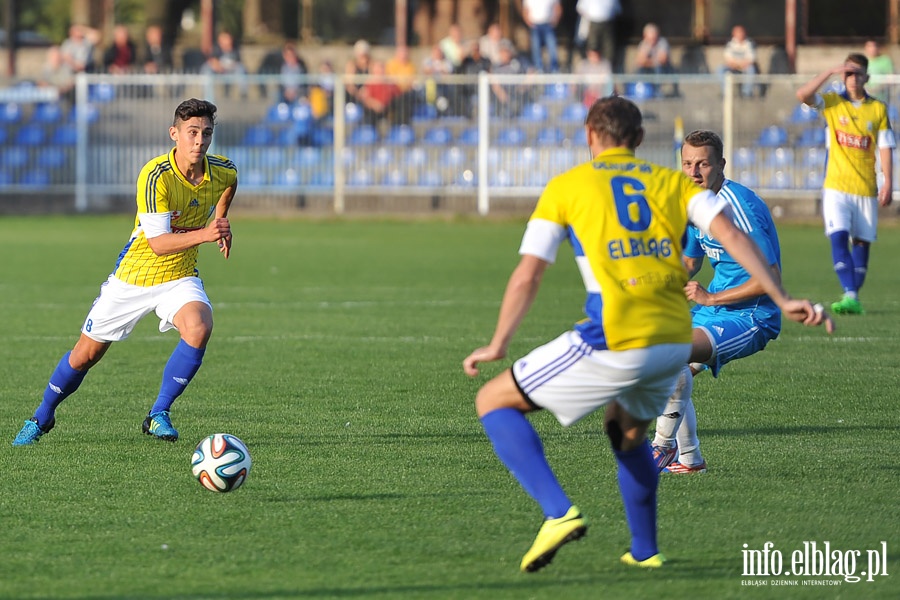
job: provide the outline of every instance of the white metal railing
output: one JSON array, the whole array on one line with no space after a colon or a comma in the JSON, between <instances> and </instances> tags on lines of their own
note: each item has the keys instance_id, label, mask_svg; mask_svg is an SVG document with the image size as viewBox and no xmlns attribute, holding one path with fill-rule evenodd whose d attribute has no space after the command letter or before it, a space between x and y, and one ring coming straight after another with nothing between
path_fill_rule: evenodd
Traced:
<instances>
[{"instance_id":1,"label":"white metal railing","mask_svg":"<svg viewBox=\"0 0 900 600\"><path fill-rule=\"evenodd\" d=\"M349 212L363 197L375 207L397 197L411 199L403 205L435 206L435 198L452 198L461 209L487 214L501 201L531 205L549 178L587 158L583 125L586 87L602 83L601 78L556 74L450 76L432 80L420 76L386 116L374 115L349 93L348 84L372 83L367 77L328 79L334 108L322 118L311 118L309 104L278 105L279 75L238 77L181 74L177 75L78 75L73 105L18 89L0 94L0 200L39 194L73 198L77 211L92 211L120 202L131 208L136 175L144 162L170 148L167 132L176 104L186 97L203 97L218 104L219 114L212 152L228 155L238 165L242 206L267 206L270 199L315 198L335 213ZM677 169L677 149L682 133L700 128L718 131L725 142L729 176L751 185L766 196L816 197L823 169L820 118L798 104L794 92L808 76L687 76L616 76L612 82L618 93L631 97L644 112L646 135L637 155ZM886 76L876 86L887 101L895 118L900 97L900 76ZM492 86L502 86L512 100L508 105L500 102ZM739 95L743 83L754 83L754 97ZM301 83L308 88L324 81L311 74ZM42 108L55 103L61 110L43 115Z\"/></svg>"}]
</instances>

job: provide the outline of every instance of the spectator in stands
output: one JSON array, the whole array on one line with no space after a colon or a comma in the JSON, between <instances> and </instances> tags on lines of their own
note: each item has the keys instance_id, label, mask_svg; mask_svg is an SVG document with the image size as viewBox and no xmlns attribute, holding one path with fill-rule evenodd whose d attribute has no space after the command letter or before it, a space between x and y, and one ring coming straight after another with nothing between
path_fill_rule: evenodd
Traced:
<instances>
[{"instance_id":1,"label":"spectator in stands","mask_svg":"<svg viewBox=\"0 0 900 600\"><path fill-rule=\"evenodd\" d=\"M398 122L409 123L417 101L417 90L413 88L416 83L416 67L410 60L408 47L404 45L398 45L395 49L394 55L385 63L385 72L389 79L397 86L399 93L393 101L395 113L394 117Z\"/></svg>"},{"instance_id":2,"label":"spectator in stands","mask_svg":"<svg viewBox=\"0 0 900 600\"><path fill-rule=\"evenodd\" d=\"M74 74L71 68L63 60L59 45L53 45L48 48L38 85L42 86L55 87L58 91L60 98L70 102L74 101Z\"/></svg>"},{"instance_id":3,"label":"spectator in stands","mask_svg":"<svg viewBox=\"0 0 900 600\"><path fill-rule=\"evenodd\" d=\"M602 57L598 50L588 50L585 60L579 62L574 72L580 76L584 83L580 85L579 94L585 106L590 107L599 98L612 95L614 91L612 72L612 67L608 60Z\"/></svg>"},{"instance_id":4,"label":"spectator in stands","mask_svg":"<svg viewBox=\"0 0 900 600\"><path fill-rule=\"evenodd\" d=\"M481 56L488 59L492 65L499 63L500 57L500 46L506 38L503 37L501 26L497 23L492 23L488 28L485 34L479 38L479 46Z\"/></svg>"},{"instance_id":5,"label":"spectator in stands","mask_svg":"<svg viewBox=\"0 0 900 600\"><path fill-rule=\"evenodd\" d=\"M446 113L454 103L450 102L454 97L453 91L455 87L445 82L440 81L441 77L452 74L453 66L444 56L439 44L435 44L428 55L422 60L421 73L426 76L425 85L425 102L435 106L440 113Z\"/></svg>"},{"instance_id":6,"label":"spectator in stands","mask_svg":"<svg viewBox=\"0 0 900 600\"><path fill-rule=\"evenodd\" d=\"M335 74L333 66L330 61L326 60L320 63L318 69L318 76L315 82L311 87L309 93L309 99L311 111L315 120L320 121L329 117L333 114L333 96L335 81L334 83Z\"/></svg>"},{"instance_id":7,"label":"spectator in stands","mask_svg":"<svg viewBox=\"0 0 900 600\"><path fill-rule=\"evenodd\" d=\"M146 74L156 74L169 72L173 67L173 62L171 48L163 44L163 35L162 28L157 25L152 25L146 28L143 61L143 69Z\"/></svg>"},{"instance_id":8,"label":"spectator in stands","mask_svg":"<svg viewBox=\"0 0 900 600\"><path fill-rule=\"evenodd\" d=\"M100 40L100 33L96 30L80 24L74 24L69 29L69 37L61 43L60 50L62 60L73 73L90 72L95 71L95 49Z\"/></svg>"},{"instance_id":9,"label":"spectator in stands","mask_svg":"<svg viewBox=\"0 0 900 600\"><path fill-rule=\"evenodd\" d=\"M755 43L747 37L746 29L741 25L735 25L732 30L732 37L726 45L723 54L723 64L720 69L720 74L731 73L742 75L753 76L759 73ZM743 97L753 97L754 82L751 76L746 81L742 82L740 90Z\"/></svg>"},{"instance_id":10,"label":"spectator in stands","mask_svg":"<svg viewBox=\"0 0 900 600\"><path fill-rule=\"evenodd\" d=\"M113 32L113 42L105 51L103 55L103 63L105 71L112 74L123 74L132 72L137 61L136 50L136 46L131 37L127 27L124 25L115 25Z\"/></svg>"},{"instance_id":11,"label":"spectator in stands","mask_svg":"<svg viewBox=\"0 0 900 600\"><path fill-rule=\"evenodd\" d=\"M346 83L346 89L348 100L356 101L362 82L352 79L356 76L361 76L369 74L371 62L372 62L370 45L367 41L360 39L353 45L353 57L347 64L345 68L345 74L352 77Z\"/></svg>"},{"instance_id":12,"label":"spectator in stands","mask_svg":"<svg viewBox=\"0 0 900 600\"><path fill-rule=\"evenodd\" d=\"M616 37L617 22L621 11L621 5L619 0L577 0L576 10L582 19L588 21L588 28L586 42L586 50L598 50L601 56L606 58L613 67L620 64L617 55L619 48Z\"/></svg>"},{"instance_id":13,"label":"spectator in stands","mask_svg":"<svg viewBox=\"0 0 900 600\"><path fill-rule=\"evenodd\" d=\"M881 76L894 74L894 66L891 58L889 55L882 53L879 43L875 39L871 39L865 42L864 49L865 56L869 59L867 72L870 78L867 88L869 93L886 103L890 102L890 87L883 84Z\"/></svg>"},{"instance_id":14,"label":"spectator in stands","mask_svg":"<svg viewBox=\"0 0 900 600\"><path fill-rule=\"evenodd\" d=\"M440 40L439 44L445 58L449 60L455 70L459 68L467 53L467 49L464 44L461 27L455 23L450 25L447 36Z\"/></svg>"},{"instance_id":15,"label":"spectator in stands","mask_svg":"<svg viewBox=\"0 0 900 600\"><path fill-rule=\"evenodd\" d=\"M363 122L377 126L382 119L391 119L394 123L399 122L398 115L403 114L395 110L394 101L400 94L399 87L386 77L385 62L378 60L372 60L367 80L359 89L358 97L363 109Z\"/></svg>"},{"instance_id":16,"label":"spectator in stands","mask_svg":"<svg viewBox=\"0 0 900 600\"><path fill-rule=\"evenodd\" d=\"M670 75L675 73L670 56L670 46L666 38L662 37L658 26L652 22L644 25L642 32L642 39L635 52L636 73L644 75ZM677 81L673 86L671 96L679 95Z\"/></svg>"},{"instance_id":17,"label":"spectator in stands","mask_svg":"<svg viewBox=\"0 0 900 600\"><path fill-rule=\"evenodd\" d=\"M306 77L308 70L305 61L300 57L294 43L286 42L282 48L282 55L283 61L280 71L281 79L280 86L282 102L294 103L306 97L307 93Z\"/></svg>"},{"instance_id":18,"label":"spectator in stands","mask_svg":"<svg viewBox=\"0 0 900 600\"><path fill-rule=\"evenodd\" d=\"M530 30L531 57L534 68L542 72L549 72L554 73L559 71L559 66L556 34L555 29L562 15L562 6L558 0L522 0L523 20ZM547 52L547 62L546 67L543 57L544 48Z\"/></svg>"},{"instance_id":19,"label":"spectator in stands","mask_svg":"<svg viewBox=\"0 0 900 600\"><path fill-rule=\"evenodd\" d=\"M527 88L532 87L513 84L492 83L492 101L494 105L496 115L507 118L518 116L522 108L527 102ZM500 62L491 69L492 73L504 75L511 74L526 74L526 68L515 55L515 49L512 43L507 40L500 46Z\"/></svg>"},{"instance_id":20,"label":"spectator in stands","mask_svg":"<svg viewBox=\"0 0 900 600\"><path fill-rule=\"evenodd\" d=\"M480 40L471 40L468 54L457 72L462 75L475 76L482 72L490 72L493 66L490 60L481 55ZM455 95L456 102L455 113L472 117L475 112L477 92L477 82L467 82L457 85L459 93Z\"/></svg>"},{"instance_id":21,"label":"spectator in stands","mask_svg":"<svg viewBox=\"0 0 900 600\"><path fill-rule=\"evenodd\" d=\"M207 57L207 60L201 68L201 73L223 75L236 75L241 76L240 90L242 98L246 96L246 82L242 79L246 76L247 71L241 59L240 53L230 32L221 30L217 36L216 43L211 55ZM225 86L227 91L230 86Z\"/></svg>"}]
</instances>

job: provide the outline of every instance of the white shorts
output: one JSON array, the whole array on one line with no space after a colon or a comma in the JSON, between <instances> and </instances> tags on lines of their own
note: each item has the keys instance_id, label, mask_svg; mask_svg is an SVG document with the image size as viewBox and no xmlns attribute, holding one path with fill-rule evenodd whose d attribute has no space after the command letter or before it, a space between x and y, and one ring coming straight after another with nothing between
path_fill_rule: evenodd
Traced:
<instances>
[{"instance_id":1,"label":"white shorts","mask_svg":"<svg viewBox=\"0 0 900 600\"><path fill-rule=\"evenodd\" d=\"M212 308L199 277L189 277L149 287L142 287L126 283L111 275L101 286L100 294L95 300L82 328L82 333L98 342L112 342L126 339L141 319L154 310L160 319L159 331L164 332L174 328L173 320L177 312L186 304L192 302L203 302Z\"/></svg>"},{"instance_id":2,"label":"white shorts","mask_svg":"<svg viewBox=\"0 0 900 600\"><path fill-rule=\"evenodd\" d=\"M568 331L549 343L537 348L513 364L512 373L517 386L529 402L554 414L562 425L568 426L608 403L615 401L634 418L649 421L662 414L680 373L690 357L691 344L662 344L646 348L620 351L598 350L585 343L576 331Z\"/></svg>"},{"instance_id":3,"label":"white shorts","mask_svg":"<svg viewBox=\"0 0 900 600\"><path fill-rule=\"evenodd\" d=\"M878 197L857 196L825 188L823 192L823 202L822 206L825 229L825 234L829 236L838 231L847 231L852 239L875 242L878 216Z\"/></svg>"}]
</instances>

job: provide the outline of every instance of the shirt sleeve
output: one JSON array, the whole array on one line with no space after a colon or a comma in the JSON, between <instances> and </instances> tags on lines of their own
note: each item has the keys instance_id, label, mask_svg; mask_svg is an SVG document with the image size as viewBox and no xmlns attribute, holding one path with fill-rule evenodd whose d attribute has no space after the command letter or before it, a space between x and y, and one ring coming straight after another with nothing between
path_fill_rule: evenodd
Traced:
<instances>
[{"instance_id":1,"label":"shirt sleeve","mask_svg":"<svg viewBox=\"0 0 900 600\"><path fill-rule=\"evenodd\" d=\"M559 247L565 238L565 229L557 223L539 218L533 218L528 223L519 250L519 255L531 255L551 264L555 263Z\"/></svg>"},{"instance_id":2,"label":"shirt sleeve","mask_svg":"<svg viewBox=\"0 0 900 600\"><path fill-rule=\"evenodd\" d=\"M727 207L727 203L724 199L718 198L711 190L702 190L701 192L694 195L689 199L687 207L688 217L691 222L706 235L710 235L709 228L712 220Z\"/></svg>"},{"instance_id":3,"label":"shirt sleeve","mask_svg":"<svg viewBox=\"0 0 900 600\"><path fill-rule=\"evenodd\" d=\"M167 233L171 233L171 212L165 212L163 213L139 213L138 217L141 227L144 232L146 238L150 239Z\"/></svg>"}]
</instances>

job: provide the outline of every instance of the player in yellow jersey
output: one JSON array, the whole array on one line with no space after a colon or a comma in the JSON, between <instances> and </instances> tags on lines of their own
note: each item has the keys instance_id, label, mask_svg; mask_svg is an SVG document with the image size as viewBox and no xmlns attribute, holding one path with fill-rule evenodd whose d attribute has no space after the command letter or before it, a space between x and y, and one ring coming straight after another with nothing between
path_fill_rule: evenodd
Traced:
<instances>
[{"instance_id":1,"label":"player in yellow jersey","mask_svg":"<svg viewBox=\"0 0 900 600\"><path fill-rule=\"evenodd\" d=\"M868 59L864 54L849 54L840 66L823 72L797 90L797 98L802 102L819 110L828 125L828 159L824 184L822 208L826 235L830 238L834 269L844 292L843 298L831 305L836 314L863 314L858 295L866 277L871 243L876 239L878 206L887 206L892 202L893 151L895 140L885 104L866 93ZM836 92L816 93L834 75L841 75L846 91L841 94ZM881 189L877 187L876 150L879 156L883 177Z\"/></svg>"},{"instance_id":2,"label":"player in yellow jersey","mask_svg":"<svg viewBox=\"0 0 900 600\"><path fill-rule=\"evenodd\" d=\"M554 262L561 242L570 242L587 291L586 318L556 339L530 352L481 388L475 400L477 413L498 457L540 506L545 518L535 540L521 561L521 571L533 572L548 564L561 546L586 534L586 519L566 495L547 462L539 437L525 415L533 410L549 409L565 427L605 406L605 428L618 464L618 479L631 536L630 550L620 559L626 564L649 568L661 566L665 559L657 547L656 500L658 472L647 436L648 424L662 413L677 378L691 353L691 317L684 287L689 278L682 262L682 239L689 221L722 244L759 282L787 318L812 326L824 322L824 312L806 300L791 299L773 276L767 261L752 240L734 225L726 202L682 173L649 163L634 156L643 136L641 111L625 98L609 97L597 100L588 112L585 126L592 159L549 181L530 219L519 250L521 258L506 287L493 337L488 345L475 350L462 361L465 374L477 376L479 363L505 358L512 337L534 301L546 267Z\"/></svg>"},{"instance_id":3,"label":"player in yellow jersey","mask_svg":"<svg viewBox=\"0 0 900 600\"><path fill-rule=\"evenodd\" d=\"M176 328L182 337L165 366L158 396L142 425L144 433L168 441L177 441L178 433L171 423L170 408L199 369L213 328L212 307L196 270L198 247L204 243L216 243L226 260L232 247L232 236L227 215L237 187L237 170L228 158L207 154L215 126L216 106L208 101L191 99L178 104L169 134L175 145L171 151L148 162L138 177L136 198L137 212L134 228L109 277L104 283L83 325L81 336L72 350L64 355L51 376L40 405L15 438L13 446L32 445L54 427L56 407L78 388L88 371L102 359L112 342L126 339L140 320L153 311L160 320L160 332Z\"/></svg>"}]
</instances>

